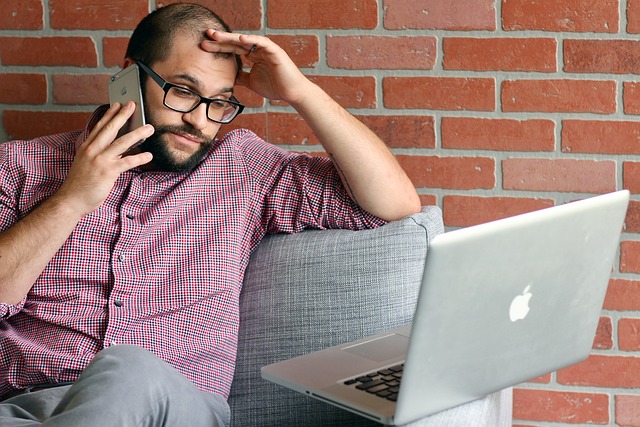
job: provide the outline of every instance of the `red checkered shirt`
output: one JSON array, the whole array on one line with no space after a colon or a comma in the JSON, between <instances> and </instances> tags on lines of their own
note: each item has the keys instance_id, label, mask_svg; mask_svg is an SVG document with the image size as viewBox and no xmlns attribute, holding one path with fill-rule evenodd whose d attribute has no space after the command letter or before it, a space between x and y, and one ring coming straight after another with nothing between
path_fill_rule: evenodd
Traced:
<instances>
[{"instance_id":1,"label":"red checkered shirt","mask_svg":"<svg viewBox=\"0 0 640 427\"><path fill-rule=\"evenodd\" d=\"M346 194L329 159L290 153L267 143L248 130L234 130L218 140L205 160L191 173L176 173L129 171L119 177L106 201L96 210L83 218L34 284L26 298L19 305L0 304L0 395L34 384L75 380L98 351L113 344L132 344L145 347L178 369L200 389L228 397L234 369L239 312L238 303L243 277L251 253L267 233L293 233L309 228L372 228L383 222L359 209ZM21 219L60 187L74 158L76 144L84 140L105 109L97 109L84 130L24 141L0 143L0 232Z\"/></svg>"}]
</instances>

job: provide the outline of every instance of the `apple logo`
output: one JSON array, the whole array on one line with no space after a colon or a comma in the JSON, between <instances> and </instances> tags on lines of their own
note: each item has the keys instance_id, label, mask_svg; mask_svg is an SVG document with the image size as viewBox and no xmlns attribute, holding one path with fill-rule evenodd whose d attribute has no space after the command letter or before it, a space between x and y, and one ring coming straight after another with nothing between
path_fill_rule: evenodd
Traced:
<instances>
[{"instance_id":1,"label":"apple logo","mask_svg":"<svg viewBox=\"0 0 640 427\"><path fill-rule=\"evenodd\" d=\"M532 292L529 292L531 286L527 286L524 290L522 294L517 296L512 300L509 311L510 320L513 322L524 319L530 311L529 302L532 296Z\"/></svg>"}]
</instances>

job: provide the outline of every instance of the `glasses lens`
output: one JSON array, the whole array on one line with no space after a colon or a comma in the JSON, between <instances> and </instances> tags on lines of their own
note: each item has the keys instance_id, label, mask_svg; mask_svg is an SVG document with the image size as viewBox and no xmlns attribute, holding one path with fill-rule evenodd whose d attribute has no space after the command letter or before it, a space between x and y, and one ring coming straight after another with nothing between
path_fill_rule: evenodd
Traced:
<instances>
[{"instance_id":1,"label":"glasses lens","mask_svg":"<svg viewBox=\"0 0 640 427\"><path fill-rule=\"evenodd\" d=\"M231 121L235 116L238 110L237 106L228 102L224 100L217 100L210 103L208 111L208 117L214 121L227 122Z\"/></svg>"},{"instance_id":2,"label":"glasses lens","mask_svg":"<svg viewBox=\"0 0 640 427\"><path fill-rule=\"evenodd\" d=\"M189 90L183 88L172 86L166 93L165 98L165 102L167 106L178 111L187 112L193 109L200 101L200 97L195 93Z\"/></svg>"}]
</instances>

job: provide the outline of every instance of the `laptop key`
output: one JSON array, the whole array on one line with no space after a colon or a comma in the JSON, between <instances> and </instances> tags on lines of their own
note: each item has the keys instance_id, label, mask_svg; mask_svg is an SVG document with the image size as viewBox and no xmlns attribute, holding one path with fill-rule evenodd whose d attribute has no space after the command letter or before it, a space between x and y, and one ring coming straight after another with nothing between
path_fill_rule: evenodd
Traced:
<instances>
[{"instance_id":1,"label":"laptop key","mask_svg":"<svg viewBox=\"0 0 640 427\"><path fill-rule=\"evenodd\" d=\"M365 390L365 391L369 393L376 394L383 391L384 390L388 389L388 386L384 383L377 386L371 387Z\"/></svg>"},{"instance_id":2,"label":"laptop key","mask_svg":"<svg viewBox=\"0 0 640 427\"><path fill-rule=\"evenodd\" d=\"M383 384L386 386L385 382L380 380L372 380L367 382L363 383L357 385L356 388L360 390L366 390L373 387Z\"/></svg>"}]
</instances>

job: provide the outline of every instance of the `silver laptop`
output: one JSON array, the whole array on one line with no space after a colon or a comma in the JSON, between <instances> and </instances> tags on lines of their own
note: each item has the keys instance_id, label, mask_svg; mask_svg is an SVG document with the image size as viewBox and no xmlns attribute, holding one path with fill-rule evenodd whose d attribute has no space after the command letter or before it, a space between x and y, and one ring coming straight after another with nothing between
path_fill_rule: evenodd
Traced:
<instances>
[{"instance_id":1,"label":"silver laptop","mask_svg":"<svg viewBox=\"0 0 640 427\"><path fill-rule=\"evenodd\" d=\"M620 191L438 235L431 241L412 325L263 367L261 376L268 380L384 424L404 424L475 399L583 360L590 354L623 225L629 197L628 191Z\"/></svg>"}]
</instances>

